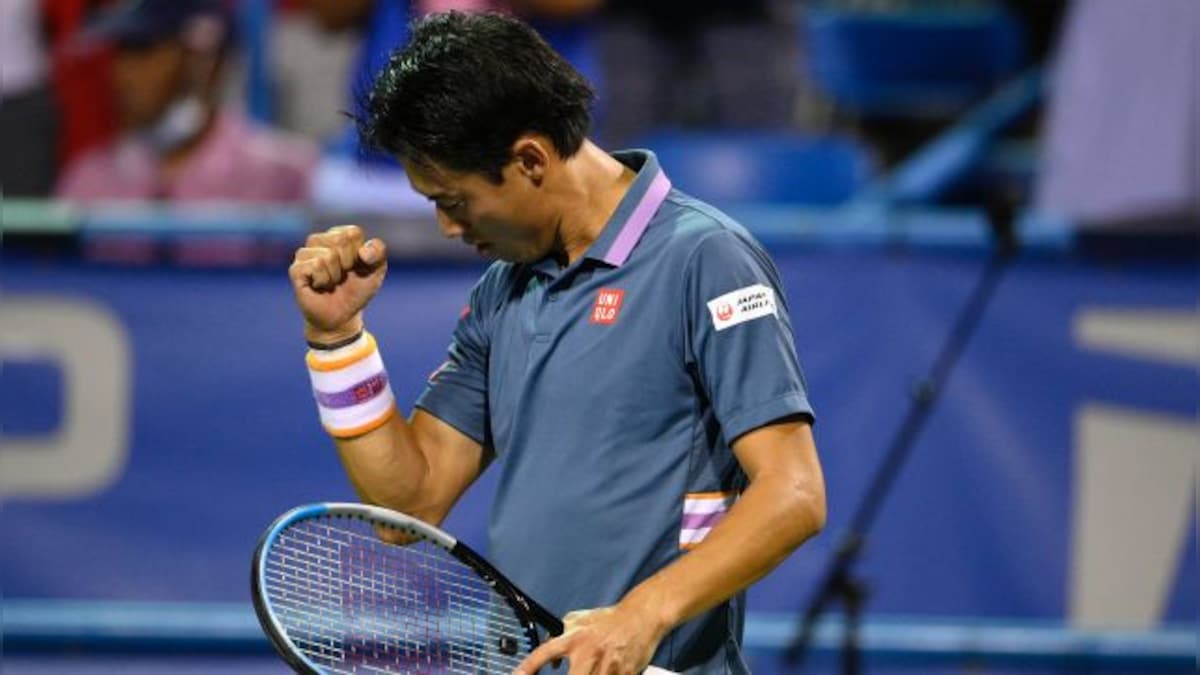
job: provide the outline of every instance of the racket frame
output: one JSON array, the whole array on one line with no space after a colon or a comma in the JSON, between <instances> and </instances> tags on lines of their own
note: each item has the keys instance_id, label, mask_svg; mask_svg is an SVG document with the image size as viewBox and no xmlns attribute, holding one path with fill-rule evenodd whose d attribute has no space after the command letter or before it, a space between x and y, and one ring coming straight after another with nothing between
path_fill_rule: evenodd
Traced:
<instances>
[{"instance_id":1,"label":"racket frame","mask_svg":"<svg viewBox=\"0 0 1200 675\"><path fill-rule=\"evenodd\" d=\"M366 504L329 502L299 506L279 516L260 537L254 552L251 577L253 605L260 624L278 654L295 670L306 675L320 675L324 672L291 644L285 630L272 609L266 593L266 562L268 553L281 533L297 523L324 517L342 517L356 519L394 529L443 549L472 570L508 604L524 629L531 651L540 644L539 625L551 635L561 635L564 629L562 621L523 592L498 570L472 549L439 528L402 513Z\"/></svg>"}]
</instances>

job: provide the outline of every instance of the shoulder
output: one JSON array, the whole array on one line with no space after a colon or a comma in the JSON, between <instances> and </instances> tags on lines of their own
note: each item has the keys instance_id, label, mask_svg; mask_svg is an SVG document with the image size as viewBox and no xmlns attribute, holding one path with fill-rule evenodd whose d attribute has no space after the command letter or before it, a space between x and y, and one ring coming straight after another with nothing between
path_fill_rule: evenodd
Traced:
<instances>
[{"instance_id":1,"label":"shoulder","mask_svg":"<svg viewBox=\"0 0 1200 675\"><path fill-rule=\"evenodd\" d=\"M131 178L147 172L148 162L133 144L117 140L86 150L66 164L56 186L56 195L61 198L85 200L123 197Z\"/></svg>"},{"instance_id":2,"label":"shoulder","mask_svg":"<svg viewBox=\"0 0 1200 675\"><path fill-rule=\"evenodd\" d=\"M254 198L272 201L302 201L308 197L310 181L320 156L315 145L306 139L261 125L240 113L225 111L219 123L221 127L208 152L209 156L218 158L206 164L210 167L229 167L232 163L236 170L229 174L240 181L252 178L253 185L245 188L251 191Z\"/></svg>"},{"instance_id":3,"label":"shoulder","mask_svg":"<svg viewBox=\"0 0 1200 675\"><path fill-rule=\"evenodd\" d=\"M206 143L208 153L235 160L240 166L263 175L278 174L295 174L308 175L315 166L319 158L319 153L315 144L308 139L267 126L252 119L243 111L233 106L219 110L214 129Z\"/></svg>"},{"instance_id":4,"label":"shoulder","mask_svg":"<svg viewBox=\"0 0 1200 675\"><path fill-rule=\"evenodd\" d=\"M316 146L305 138L249 122L246 132L245 142L242 149L246 157L257 163L274 167L280 170L308 174L317 162L319 155Z\"/></svg>"},{"instance_id":5,"label":"shoulder","mask_svg":"<svg viewBox=\"0 0 1200 675\"><path fill-rule=\"evenodd\" d=\"M723 257L737 258L748 256L766 261L770 260L764 249L748 230L733 218L714 206L676 190L672 190L662 206L660 215L664 220L664 233L669 239L668 246L689 269L702 260Z\"/></svg>"}]
</instances>

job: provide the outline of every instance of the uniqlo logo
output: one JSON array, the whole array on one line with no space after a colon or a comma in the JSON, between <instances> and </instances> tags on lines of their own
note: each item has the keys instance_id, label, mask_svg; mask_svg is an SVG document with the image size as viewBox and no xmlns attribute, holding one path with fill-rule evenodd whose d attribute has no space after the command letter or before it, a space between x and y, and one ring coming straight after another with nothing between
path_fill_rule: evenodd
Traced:
<instances>
[{"instance_id":1,"label":"uniqlo logo","mask_svg":"<svg viewBox=\"0 0 1200 675\"><path fill-rule=\"evenodd\" d=\"M618 316L623 300L624 291L620 289L612 289L602 288L598 293L590 318L590 322L596 324L611 324L615 322Z\"/></svg>"}]
</instances>

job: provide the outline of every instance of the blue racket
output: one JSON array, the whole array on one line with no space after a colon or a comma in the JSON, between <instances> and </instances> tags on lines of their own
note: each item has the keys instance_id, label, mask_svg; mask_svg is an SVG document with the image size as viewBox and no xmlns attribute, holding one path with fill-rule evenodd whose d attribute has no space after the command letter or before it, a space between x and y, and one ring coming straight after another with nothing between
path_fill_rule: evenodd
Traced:
<instances>
[{"instance_id":1,"label":"blue racket","mask_svg":"<svg viewBox=\"0 0 1200 675\"><path fill-rule=\"evenodd\" d=\"M405 514L363 504L325 503L298 507L280 516L263 534L254 553L252 576L253 600L259 621L279 655L299 673L510 673L545 637L562 634L563 622L523 592L481 556L445 532ZM380 534L405 541L404 545L385 543ZM647 673L670 672L651 667Z\"/></svg>"}]
</instances>

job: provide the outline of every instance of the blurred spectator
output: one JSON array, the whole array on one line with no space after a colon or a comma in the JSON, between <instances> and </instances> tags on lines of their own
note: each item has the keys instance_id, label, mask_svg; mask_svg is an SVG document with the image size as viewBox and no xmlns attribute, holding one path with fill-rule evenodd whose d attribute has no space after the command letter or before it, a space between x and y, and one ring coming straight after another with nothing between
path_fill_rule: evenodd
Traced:
<instances>
[{"instance_id":1,"label":"blurred spectator","mask_svg":"<svg viewBox=\"0 0 1200 675\"><path fill-rule=\"evenodd\" d=\"M1158 227L1196 229L1200 216L1200 111L1200 81L1196 70L1200 58L1200 3L1195 0L1157 0L1138 4L1134 11L1126 0L1088 0L1075 2L1069 9L1058 51L1049 98L1037 199L1039 208L1071 218L1087 228Z\"/></svg>"},{"instance_id":2,"label":"blurred spectator","mask_svg":"<svg viewBox=\"0 0 1200 675\"><path fill-rule=\"evenodd\" d=\"M314 150L305 143L256 126L242 112L220 107L220 78L231 41L231 22L220 0L144 0L122 4L87 31L88 39L111 41L117 46L113 67L113 86L123 131L121 139L82 156L68 166L58 188L61 197L81 200L134 199L273 201L306 200L311 170L317 158Z\"/></svg>"},{"instance_id":3,"label":"blurred spectator","mask_svg":"<svg viewBox=\"0 0 1200 675\"><path fill-rule=\"evenodd\" d=\"M56 163L57 111L48 79L48 56L38 12L38 0L0 0L0 149L0 188L5 196L43 196L49 193L54 184Z\"/></svg>"},{"instance_id":4,"label":"blurred spectator","mask_svg":"<svg viewBox=\"0 0 1200 675\"><path fill-rule=\"evenodd\" d=\"M792 126L798 93L802 85L796 3L773 0L699 0L683 3L666 0L609 0L603 9L599 29L601 58L607 84L600 96L601 137L620 146L652 129L663 127L690 127L783 128Z\"/></svg>"}]
</instances>

